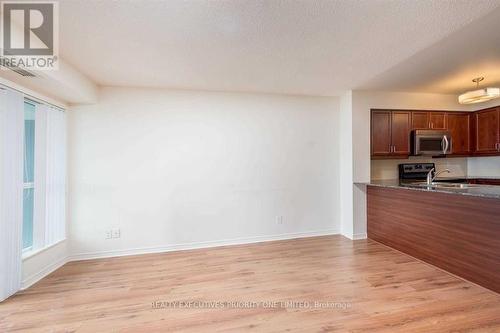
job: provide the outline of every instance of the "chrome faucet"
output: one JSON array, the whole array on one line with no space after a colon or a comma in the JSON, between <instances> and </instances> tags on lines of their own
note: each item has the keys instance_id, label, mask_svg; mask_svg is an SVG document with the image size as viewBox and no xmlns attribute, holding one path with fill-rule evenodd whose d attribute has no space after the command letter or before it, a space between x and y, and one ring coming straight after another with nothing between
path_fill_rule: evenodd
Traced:
<instances>
[{"instance_id":1,"label":"chrome faucet","mask_svg":"<svg viewBox=\"0 0 500 333\"><path fill-rule=\"evenodd\" d=\"M427 181L426 181L428 186L432 185L433 181L437 178L437 176L445 172L448 173L450 173L450 171L449 169L445 169L437 172L435 172L435 168L433 168L428 172L427 177ZM434 175L432 174L434 171Z\"/></svg>"}]
</instances>

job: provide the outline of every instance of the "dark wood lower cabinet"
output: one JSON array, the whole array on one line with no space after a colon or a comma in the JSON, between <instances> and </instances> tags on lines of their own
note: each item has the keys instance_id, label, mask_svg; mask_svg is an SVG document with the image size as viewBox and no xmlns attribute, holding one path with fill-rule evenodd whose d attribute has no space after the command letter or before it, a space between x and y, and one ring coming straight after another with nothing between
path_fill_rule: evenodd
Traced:
<instances>
[{"instance_id":1,"label":"dark wood lower cabinet","mask_svg":"<svg viewBox=\"0 0 500 333\"><path fill-rule=\"evenodd\" d=\"M367 191L367 203L368 237L374 240L427 262L468 280L500 293L500 199L476 197L451 194L368 186Z\"/></svg>"},{"instance_id":2,"label":"dark wood lower cabinet","mask_svg":"<svg viewBox=\"0 0 500 333\"><path fill-rule=\"evenodd\" d=\"M467 182L471 184L489 185L496 186L500 186L500 179L490 179L482 178L479 178L475 179L471 179Z\"/></svg>"}]
</instances>

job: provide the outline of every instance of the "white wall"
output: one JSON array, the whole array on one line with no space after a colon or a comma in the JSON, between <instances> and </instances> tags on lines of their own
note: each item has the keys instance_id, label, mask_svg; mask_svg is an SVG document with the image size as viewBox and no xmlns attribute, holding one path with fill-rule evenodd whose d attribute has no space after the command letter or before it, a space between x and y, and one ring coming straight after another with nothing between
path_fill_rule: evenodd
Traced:
<instances>
[{"instance_id":1,"label":"white wall","mask_svg":"<svg viewBox=\"0 0 500 333\"><path fill-rule=\"evenodd\" d=\"M352 191L353 187L353 166L352 162L353 142L352 132L353 128L352 123L352 92L348 91L340 97L340 122L341 124L339 132L340 140L339 157L340 169L340 179L339 183L340 187L340 217L341 233L346 237L353 239L353 195Z\"/></svg>"},{"instance_id":2,"label":"white wall","mask_svg":"<svg viewBox=\"0 0 500 333\"><path fill-rule=\"evenodd\" d=\"M243 242L311 234L335 233L340 229L338 139L339 100L335 98L324 98L117 88L103 88L97 104L74 107L69 113L69 195L70 229L72 252L78 258ZM105 240L105 231L111 228L121 228L121 239ZM276 216L283 216L283 224L276 223Z\"/></svg>"}]
</instances>

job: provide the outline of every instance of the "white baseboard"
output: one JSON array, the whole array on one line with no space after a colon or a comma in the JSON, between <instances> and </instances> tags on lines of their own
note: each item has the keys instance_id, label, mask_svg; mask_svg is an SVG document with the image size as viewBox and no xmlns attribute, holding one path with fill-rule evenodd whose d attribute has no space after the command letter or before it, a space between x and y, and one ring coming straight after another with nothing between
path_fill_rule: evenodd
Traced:
<instances>
[{"instance_id":1,"label":"white baseboard","mask_svg":"<svg viewBox=\"0 0 500 333\"><path fill-rule=\"evenodd\" d=\"M341 234L345 237L349 238L351 240L356 240L367 239L367 234L365 233L359 233L357 234Z\"/></svg>"},{"instance_id":2,"label":"white baseboard","mask_svg":"<svg viewBox=\"0 0 500 333\"><path fill-rule=\"evenodd\" d=\"M188 243L156 247L147 247L108 251L92 252L76 254L62 259L48 266L36 273L23 280L21 290L26 289L56 270L68 262L73 261L85 260L143 254L167 252L196 249L216 247L222 246L246 244L282 240L331 235L339 234L338 229L329 229L325 230L303 232L263 236L258 236L246 238L239 238L223 240L199 242Z\"/></svg>"},{"instance_id":3,"label":"white baseboard","mask_svg":"<svg viewBox=\"0 0 500 333\"><path fill-rule=\"evenodd\" d=\"M273 235L249 237L250 238L238 238L232 239L211 241L187 243L155 247L147 247L117 250L94 252L90 252L71 255L69 261L87 260L94 259L114 257L134 255L166 252L197 249L233 245L238 245L255 243L272 241L321 236L339 234L339 230L335 229L324 230L303 232Z\"/></svg>"},{"instance_id":4,"label":"white baseboard","mask_svg":"<svg viewBox=\"0 0 500 333\"><path fill-rule=\"evenodd\" d=\"M354 234L352 239L354 240L367 239L367 234L365 233L357 233L359 234Z\"/></svg>"},{"instance_id":5,"label":"white baseboard","mask_svg":"<svg viewBox=\"0 0 500 333\"><path fill-rule=\"evenodd\" d=\"M51 264L34 274L28 277L21 282L21 290L27 289L28 288L45 277L64 265L65 264L69 261L69 257L65 257Z\"/></svg>"}]
</instances>

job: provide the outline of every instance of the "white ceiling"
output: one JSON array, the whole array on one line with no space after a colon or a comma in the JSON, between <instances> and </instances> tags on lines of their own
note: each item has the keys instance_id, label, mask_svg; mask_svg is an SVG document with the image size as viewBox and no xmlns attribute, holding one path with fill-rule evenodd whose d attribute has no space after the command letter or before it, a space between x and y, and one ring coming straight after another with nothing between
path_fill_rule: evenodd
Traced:
<instances>
[{"instance_id":1,"label":"white ceiling","mask_svg":"<svg viewBox=\"0 0 500 333\"><path fill-rule=\"evenodd\" d=\"M218 1L198 0L130 1L60 0L60 51L63 58L99 85L149 87L319 95L336 95L342 90L355 88L378 89L391 87L402 88L397 82L403 82L406 90L417 89L426 90L425 83L434 70L448 63L434 80L443 79L456 69L449 60L460 54L460 50L448 50L438 45L462 29L500 7L500 0L304 0L244 0ZM498 36L500 27L496 22L496 28L489 37L496 40L496 46L492 48L494 61L500 60ZM432 86L433 92L455 92L458 88L452 84L443 83ZM420 71L428 65L427 59L434 53L442 57L425 71ZM460 45L466 49L472 47L468 40ZM468 54L465 60L471 62L475 56ZM479 40L485 36L481 31L477 31Z\"/></svg>"},{"instance_id":2,"label":"white ceiling","mask_svg":"<svg viewBox=\"0 0 500 333\"><path fill-rule=\"evenodd\" d=\"M475 85L471 80L476 77L486 77L481 86L500 86L500 7L482 18L452 34L439 42L419 52L397 65L366 82L358 88L369 90L409 91L422 92L435 92L455 94L474 89Z\"/></svg>"}]
</instances>

